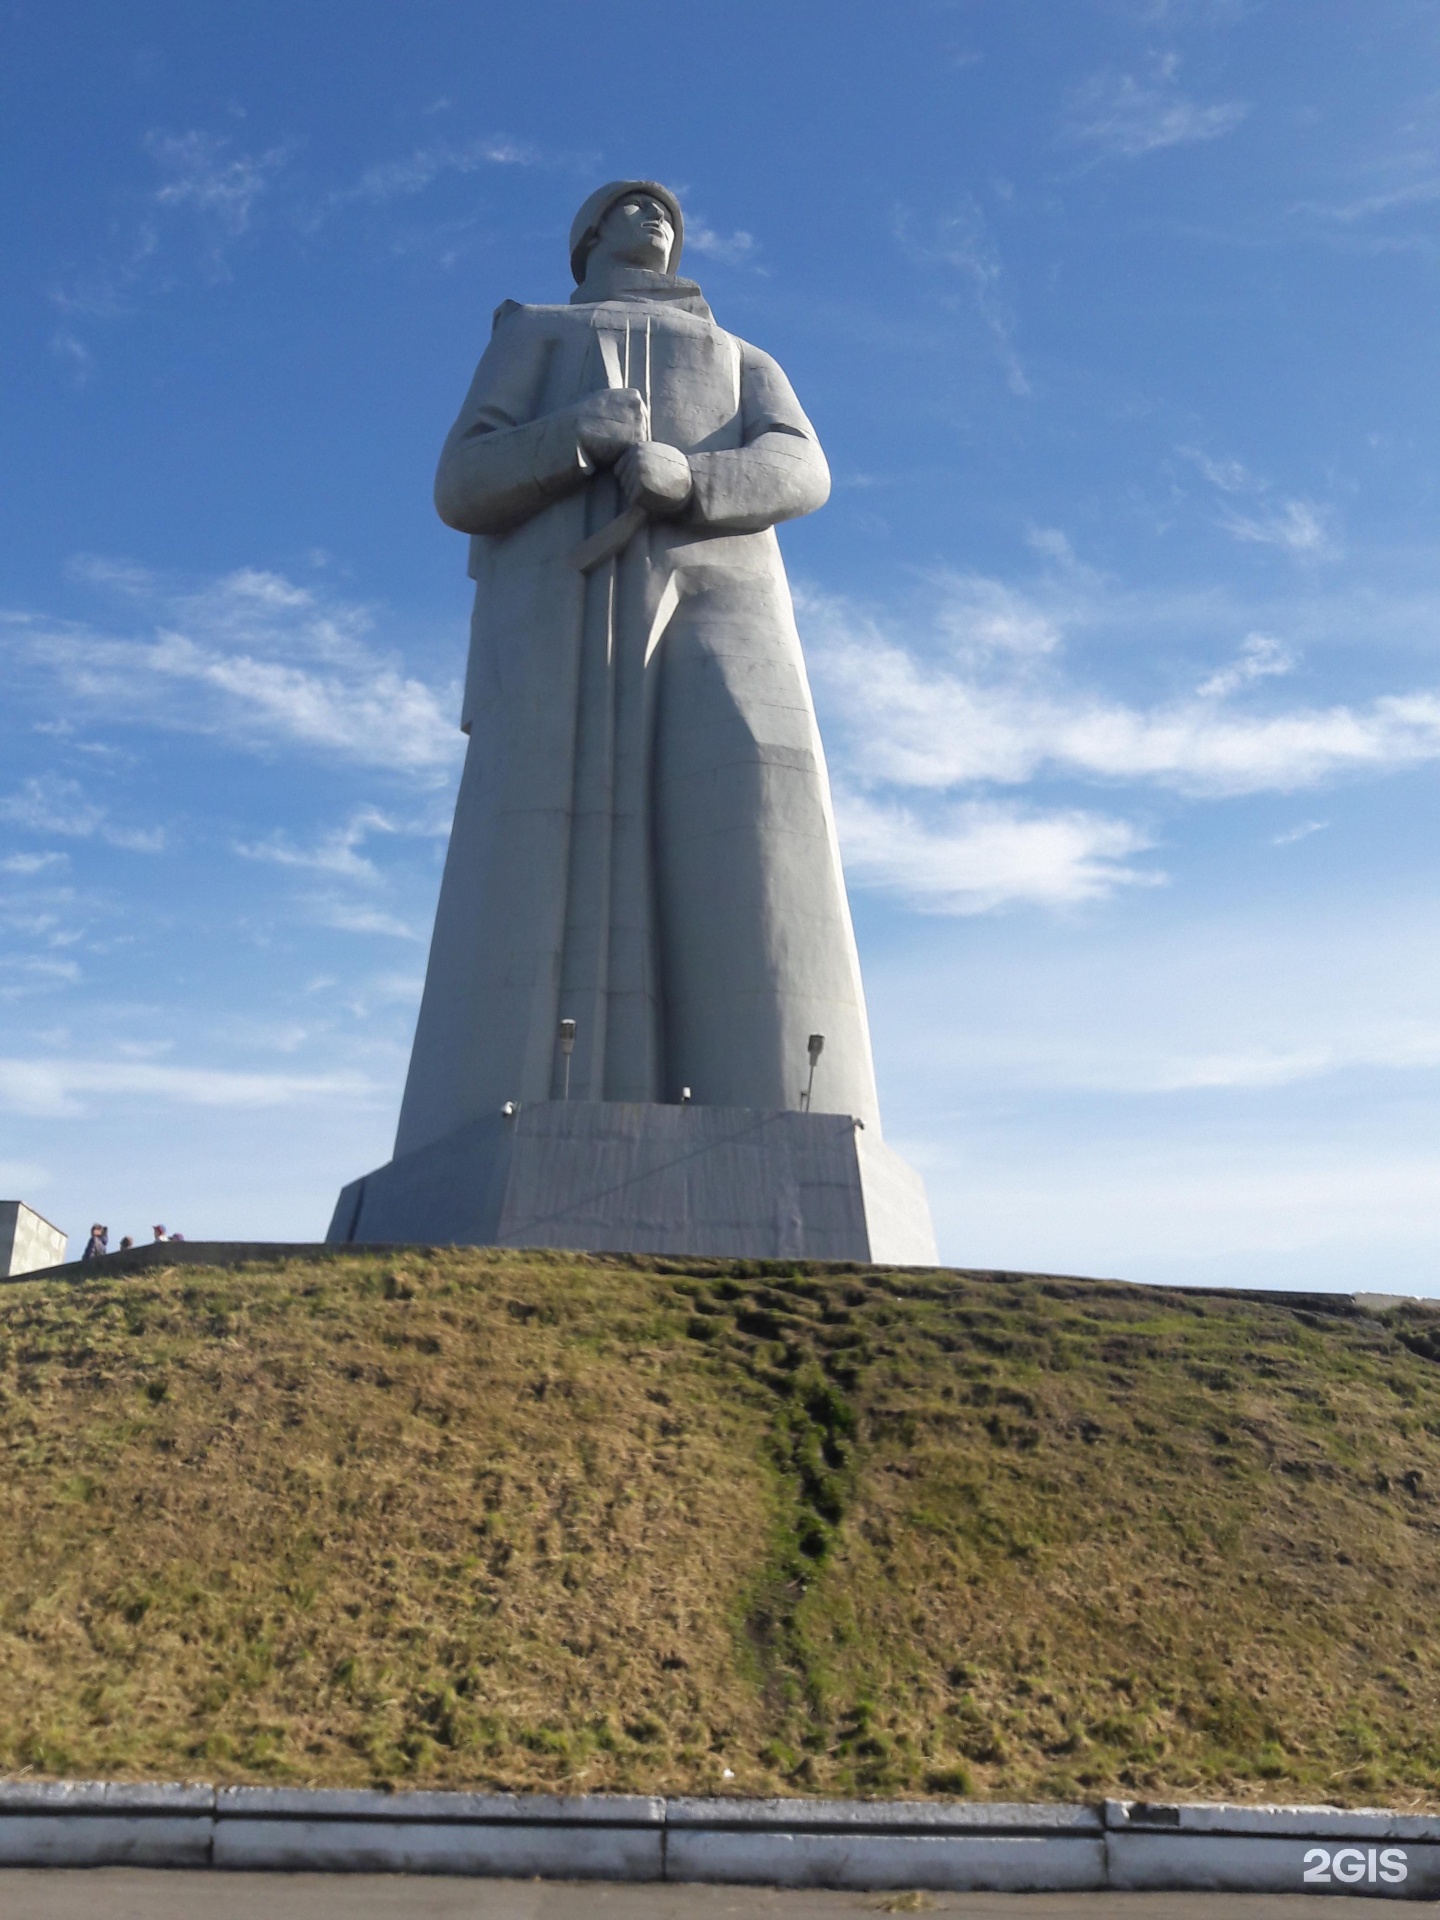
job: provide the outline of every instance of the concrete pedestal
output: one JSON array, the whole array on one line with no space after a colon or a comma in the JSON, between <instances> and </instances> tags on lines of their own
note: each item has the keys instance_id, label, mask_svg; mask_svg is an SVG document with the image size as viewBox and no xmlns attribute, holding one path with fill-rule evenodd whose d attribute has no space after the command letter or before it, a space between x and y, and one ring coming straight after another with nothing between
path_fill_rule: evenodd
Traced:
<instances>
[{"instance_id":1,"label":"concrete pedestal","mask_svg":"<svg viewBox=\"0 0 1440 1920\"><path fill-rule=\"evenodd\" d=\"M22 1202L0 1200L0 1277L13 1277L64 1262L68 1236Z\"/></svg>"},{"instance_id":2,"label":"concrete pedestal","mask_svg":"<svg viewBox=\"0 0 1440 1920\"><path fill-rule=\"evenodd\" d=\"M545 1101L479 1120L350 1184L342 1192L326 1239L332 1244L409 1242L564 1248L595 1251L857 1261L902 1265L936 1265L939 1259L923 1183L909 1166L848 1116L721 1107Z\"/></svg>"}]
</instances>

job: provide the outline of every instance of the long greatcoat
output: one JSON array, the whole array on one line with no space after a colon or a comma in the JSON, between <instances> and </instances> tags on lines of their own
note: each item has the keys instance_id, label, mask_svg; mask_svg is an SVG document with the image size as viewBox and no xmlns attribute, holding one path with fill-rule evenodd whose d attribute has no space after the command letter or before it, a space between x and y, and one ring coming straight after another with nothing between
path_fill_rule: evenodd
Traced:
<instances>
[{"instance_id":1,"label":"long greatcoat","mask_svg":"<svg viewBox=\"0 0 1440 1920\"><path fill-rule=\"evenodd\" d=\"M830 484L825 458L784 374L771 358L718 327L693 283L634 270L602 302L504 307L440 462L436 501L447 523L470 535L476 594L462 724L470 734L395 1152L414 1150L506 1102L557 1098L564 1083L557 1022L576 1020L571 1098L672 1103L688 1085L696 1102L782 1110L800 1105L810 1033L825 1034L812 1105L879 1125L867 1020L821 745L774 525L824 504ZM694 494L680 518L648 520L617 558L581 573L574 550L620 510L614 477L594 471L579 445L575 404L593 390L624 384L648 392L653 436L689 455Z\"/></svg>"}]
</instances>

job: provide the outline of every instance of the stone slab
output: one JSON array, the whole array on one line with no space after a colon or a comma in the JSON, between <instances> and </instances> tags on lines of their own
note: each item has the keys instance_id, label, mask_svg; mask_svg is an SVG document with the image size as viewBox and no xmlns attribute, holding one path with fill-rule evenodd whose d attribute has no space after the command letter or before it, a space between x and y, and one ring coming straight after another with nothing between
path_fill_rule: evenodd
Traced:
<instances>
[{"instance_id":1,"label":"stone slab","mask_svg":"<svg viewBox=\"0 0 1440 1920\"><path fill-rule=\"evenodd\" d=\"M667 1877L675 1880L872 1890L902 1886L932 1890L1091 1890L1105 1886L1105 1843L1101 1816L1094 1808L1059 1804L709 1799L680 1799L667 1801Z\"/></svg>"},{"instance_id":2,"label":"stone slab","mask_svg":"<svg viewBox=\"0 0 1440 1920\"><path fill-rule=\"evenodd\" d=\"M1111 1801L1105 1807L1109 1884L1129 1890L1191 1890L1267 1893L1295 1892L1434 1900L1440 1893L1440 1817L1381 1809L1340 1809L1322 1806L1238 1806L1221 1803L1138 1803Z\"/></svg>"},{"instance_id":3,"label":"stone slab","mask_svg":"<svg viewBox=\"0 0 1440 1920\"><path fill-rule=\"evenodd\" d=\"M871 1259L901 1266L937 1267L938 1248L923 1177L880 1139L867 1130L857 1130L854 1142L857 1157Z\"/></svg>"},{"instance_id":4,"label":"stone slab","mask_svg":"<svg viewBox=\"0 0 1440 1920\"><path fill-rule=\"evenodd\" d=\"M847 1115L632 1103L550 1101L483 1118L414 1153L403 1155L343 1190L328 1236L333 1244L424 1242L743 1258L798 1258L934 1266L939 1260L922 1182L896 1154Z\"/></svg>"},{"instance_id":5,"label":"stone slab","mask_svg":"<svg viewBox=\"0 0 1440 1920\"><path fill-rule=\"evenodd\" d=\"M671 1880L872 1890L901 1887L933 1890L1022 1891L1102 1889L1107 1883L1104 1837L937 1833L886 1834L873 1831L792 1832L693 1828L668 1831L666 1877Z\"/></svg>"},{"instance_id":6,"label":"stone slab","mask_svg":"<svg viewBox=\"0 0 1440 1920\"><path fill-rule=\"evenodd\" d=\"M213 1864L222 1869L303 1872L387 1872L654 1882L664 1877L664 1833L660 1825L620 1827L585 1823L563 1825L517 1822L222 1818L216 1824Z\"/></svg>"},{"instance_id":7,"label":"stone slab","mask_svg":"<svg viewBox=\"0 0 1440 1920\"><path fill-rule=\"evenodd\" d=\"M20 1780L0 1782L0 1865L9 1867L84 1866L202 1867L209 1864L214 1828L215 1788L205 1785Z\"/></svg>"},{"instance_id":8,"label":"stone slab","mask_svg":"<svg viewBox=\"0 0 1440 1920\"><path fill-rule=\"evenodd\" d=\"M215 1822L210 1814L157 1814L134 1811L108 1813L0 1813L0 1867L84 1867L107 1866L202 1867L210 1864Z\"/></svg>"},{"instance_id":9,"label":"stone slab","mask_svg":"<svg viewBox=\"0 0 1440 1920\"><path fill-rule=\"evenodd\" d=\"M370 1790L234 1788L219 1791L214 1865L230 1870L387 1872L647 1881L662 1878L664 1803L657 1797L619 1795L555 1796L421 1792L393 1794Z\"/></svg>"},{"instance_id":10,"label":"stone slab","mask_svg":"<svg viewBox=\"0 0 1440 1920\"><path fill-rule=\"evenodd\" d=\"M1413 1843L1351 1842L1332 1836L1273 1837L1211 1833L1124 1833L1106 1834L1108 1884L1116 1890L1181 1890L1247 1893L1318 1893L1433 1900L1440 1895L1440 1847Z\"/></svg>"},{"instance_id":11,"label":"stone slab","mask_svg":"<svg viewBox=\"0 0 1440 1920\"><path fill-rule=\"evenodd\" d=\"M0 1278L18 1276L64 1262L69 1237L22 1201L0 1201Z\"/></svg>"}]
</instances>

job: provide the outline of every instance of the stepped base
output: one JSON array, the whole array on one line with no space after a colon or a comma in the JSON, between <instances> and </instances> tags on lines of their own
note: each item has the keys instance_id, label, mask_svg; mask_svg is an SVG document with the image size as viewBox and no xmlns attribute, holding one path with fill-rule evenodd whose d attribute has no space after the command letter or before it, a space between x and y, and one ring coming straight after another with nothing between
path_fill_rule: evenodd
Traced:
<instances>
[{"instance_id":1,"label":"stepped base","mask_svg":"<svg viewBox=\"0 0 1440 1920\"><path fill-rule=\"evenodd\" d=\"M750 1258L798 1258L930 1266L939 1262L929 1209L920 1175L848 1116L696 1106L550 1102L525 1105L514 1116L490 1115L354 1181L342 1191L327 1237L329 1244L421 1242Z\"/></svg>"}]
</instances>

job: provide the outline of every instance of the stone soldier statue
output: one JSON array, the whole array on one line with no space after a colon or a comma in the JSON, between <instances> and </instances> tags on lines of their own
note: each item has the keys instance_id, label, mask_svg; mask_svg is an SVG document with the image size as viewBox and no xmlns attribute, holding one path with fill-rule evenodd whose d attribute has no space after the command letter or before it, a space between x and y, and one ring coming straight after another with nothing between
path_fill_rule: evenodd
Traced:
<instances>
[{"instance_id":1,"label":"stone soldier statue","mask_svg":"<svg viewBox=\"0 0 1440 1920\"><path fill-rule=\"evenodd\" d=\"M676 196L652 181L616 181L590 196L574 220L569 248L576 289L566 305L504 305L438 467L436 505L447 524L468 536L476 595L461 726L470 734L393 1162L343 1190L331 1240L448 1240L666 1251L933 1260L933 1232L919 1179L880 1142L871 1044L822 751L775 527L825 503L830 476L814 431L774 359L717 326L697 284L678 275L684 224Z\"/></svg>"},{"instance_id":2,"label":"stone soldier statue","mask_svg":"<svg viewBox=\"0 0 1440 1920\"><path fill-rule=\"evenodd\" d=\"M578 212L570 240L575 289L568 305L505 305L440 461L435 497L443 520L470 536L476 598L462 726L471 733L396 1149L407 1152L502 1102L559 1095L558 1021L576 1020L570 1096L587 1100L671 1102L688 1086L696 1103L770 1109L798 1106L812 1032L826 1036L813 1105L877 1124L876 1094L860 975L833 825L827 776L775 527L827 500L829 472L814 431L774 359L718 327L696 283L677 276L684 225L676 197L655 182L621 181L598 190Z\"/></svg>"}]
</instances>

